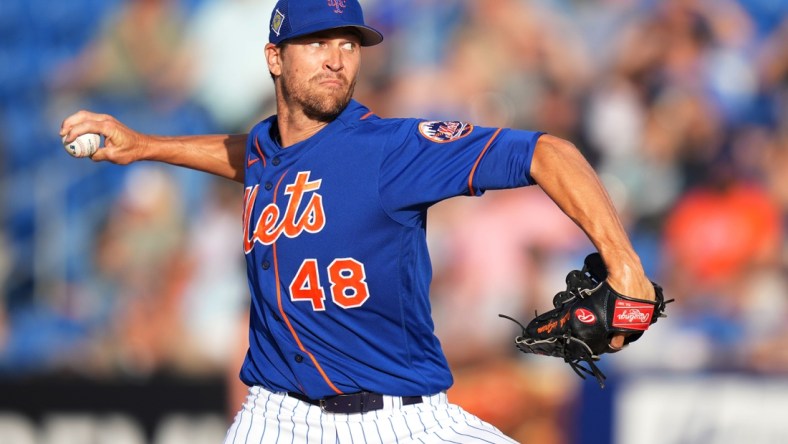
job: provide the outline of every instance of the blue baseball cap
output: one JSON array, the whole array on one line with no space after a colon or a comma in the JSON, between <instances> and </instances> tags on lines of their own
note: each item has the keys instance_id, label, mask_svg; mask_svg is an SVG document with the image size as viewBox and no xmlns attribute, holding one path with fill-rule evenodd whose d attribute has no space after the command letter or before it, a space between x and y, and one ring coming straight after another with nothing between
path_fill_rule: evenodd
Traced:
<instances>
[{"instance_id":1,"label":"blue baseball cap","mask_svg":"<svg viewBox=\"0 0 788 444\"><path fill-rule=\"evenodd\" d=\"M279 0L272 13L270 22L269 39L270 43L277 44L286 40L326 30L347 27L355 28L360 34L362 46L375 46L383 40L382 34L378 31L364 23L363 12L358 0Z\"/></svg>"}]
</instances>

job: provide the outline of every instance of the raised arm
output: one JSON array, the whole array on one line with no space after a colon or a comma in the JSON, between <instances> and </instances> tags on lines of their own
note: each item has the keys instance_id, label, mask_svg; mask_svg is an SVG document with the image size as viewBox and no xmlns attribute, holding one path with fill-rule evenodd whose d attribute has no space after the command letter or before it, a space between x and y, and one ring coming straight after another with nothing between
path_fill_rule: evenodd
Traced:
<instances>
[{"instance_id":1,"label":"raised arm","mask_svg":"<svg viewBox=\"0 0 788 444\"><path fill-rule=\"evenodd\" d=\"M136 161L145 160L157 161L205 172L239 182L244 181L244 159L247 134L229 135L165 136L155 136L140 133L129 128L110 115L80 111L64 119L59 133L66 143L72 141L81 134L98 133L105 137L104 147L98 150L91 158L95 161L107 161L118 164L128 164Z\"/></svg>"},{"instance_id":2,"label":"raised arm","mask_svg":"<svg viewBox=\"0 0 788 444\"><path fill-rule=\"evenodd\" d=\"M531 166L531 175L544 191L585 233L602 256L608 271L608 283L618 292L631 297L651 300L655 299L653 286L646 276L639 258L633 248L610 197L593 169L579 151L568 141L549 135L544 135L538 140Z\"/></svg>"}]
</instances>

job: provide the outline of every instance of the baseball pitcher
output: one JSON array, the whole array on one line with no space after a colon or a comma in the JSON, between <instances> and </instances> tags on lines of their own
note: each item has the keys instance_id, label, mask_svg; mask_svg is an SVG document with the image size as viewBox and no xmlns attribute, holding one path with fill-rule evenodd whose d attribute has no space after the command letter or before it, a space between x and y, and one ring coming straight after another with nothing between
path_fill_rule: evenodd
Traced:
<instances>
[{"instance_id":1,"label":"baseball pitcher","mask_svg":"<svg viewBox=\"0 0 788 444\"><path fill-rule=\"evenodd\" d=\"M358 0L280 0L272 12L265 55L276 89L276 114L255 125L248 134L159 137L135 132L112 117L81 110L64 120L60 134L68 142L85 133L102 133L106 142L91 159L124 164L140 160L155 160L214 174L244 183L241 246L245 255L251 299L249 348L239 376L249 387L249 394L226 435L225 443L448 442L508 443L515 442L495 428L447 401L446 392L453 380L431 320L429 298L431 270L425 237L427 210L436 202L456 196L480 196L487 190L539 185L585 232L607 265L606 285L629 298L651 301L656 295L606 193L593 170L571 143L541 132L478 126L468 122L381 118L352 98L361 60L361 48L381 43L383 36L365 23ZM625 335L612 333L604 342L612 350L623 346Z\"/></svg>"}]
</instances>

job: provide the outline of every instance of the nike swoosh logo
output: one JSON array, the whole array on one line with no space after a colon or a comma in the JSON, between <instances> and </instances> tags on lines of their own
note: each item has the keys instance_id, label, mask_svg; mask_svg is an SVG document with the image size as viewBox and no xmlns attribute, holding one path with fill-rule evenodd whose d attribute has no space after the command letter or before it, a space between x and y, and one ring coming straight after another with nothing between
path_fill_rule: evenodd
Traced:
<instances>
[{"instance_id":1,"label":"nike swoosh logo","mask_svg":"<svg viewBox=\"0 0 788 444\"><path fill-rule=\"evenodd\" d=\"M253 158L250 156L249 155L247 162L247 168L249 168L260 160L259 158Z\"/></svg>"}]
</instances>

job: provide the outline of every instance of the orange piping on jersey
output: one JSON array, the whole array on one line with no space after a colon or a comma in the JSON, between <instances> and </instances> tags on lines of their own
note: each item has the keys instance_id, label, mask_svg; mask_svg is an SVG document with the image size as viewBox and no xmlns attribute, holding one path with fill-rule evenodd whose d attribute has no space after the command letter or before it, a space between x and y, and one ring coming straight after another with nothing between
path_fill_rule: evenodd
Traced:
<instances>
[{"instance_id":1,"label":"orange piping on jersey","mask_svg":"<svg viewBox=\"0 0 788 444\"><path fill-rule=\"evenodd\" d=\"M266 165L266 161L264 156L259 145L259 142L256 136L254 138L254 143L258 153L263 163L264 168Z\"/></svg>"},{"instance_id":2,"label":"orange piping on jersey","mask_svg":"<svg viewBox=\"0 0 788 444\"><path fill-rule=\"evenodd\" d=\"M476 170L483 156L486 152L492 143L496 138L500 132L502 128L498 128L487 143L479 155L472 169L468 179L469 195L473 196L474 192L472 184L473 184L473 179Z\"/></svg>"},{"instance_id":3,"label":"orange piping on jersey","mask_svg":"<svg viewBox=\"0 0 788 444\"><path fill-rule=\"evenodd\" d=\"M364 120L373 115L374 113L371 111L370 111L364 115L360 118L360 120Z\"/></svg>"},{"instance_id":4,"label":"orange piping on jersey","mask_svg":"<svg viewBox=\"0 0 788 444\"><path fill-rule=\"evenodd\" d=\"M277 245L275 241L272 245L274 268L275 277L278 308L281 315L299 348L303 353L307 354L314 365L329 387L339 395L344 393L336 387L328 377L312 353L306 350L297 334L284 310L282 300L281 285L278 266ZM277 183L275 189L273 202L276 203L276 197L278 194L278 189L287 172L286 170Z\"/></svg>"}]
</instances>

